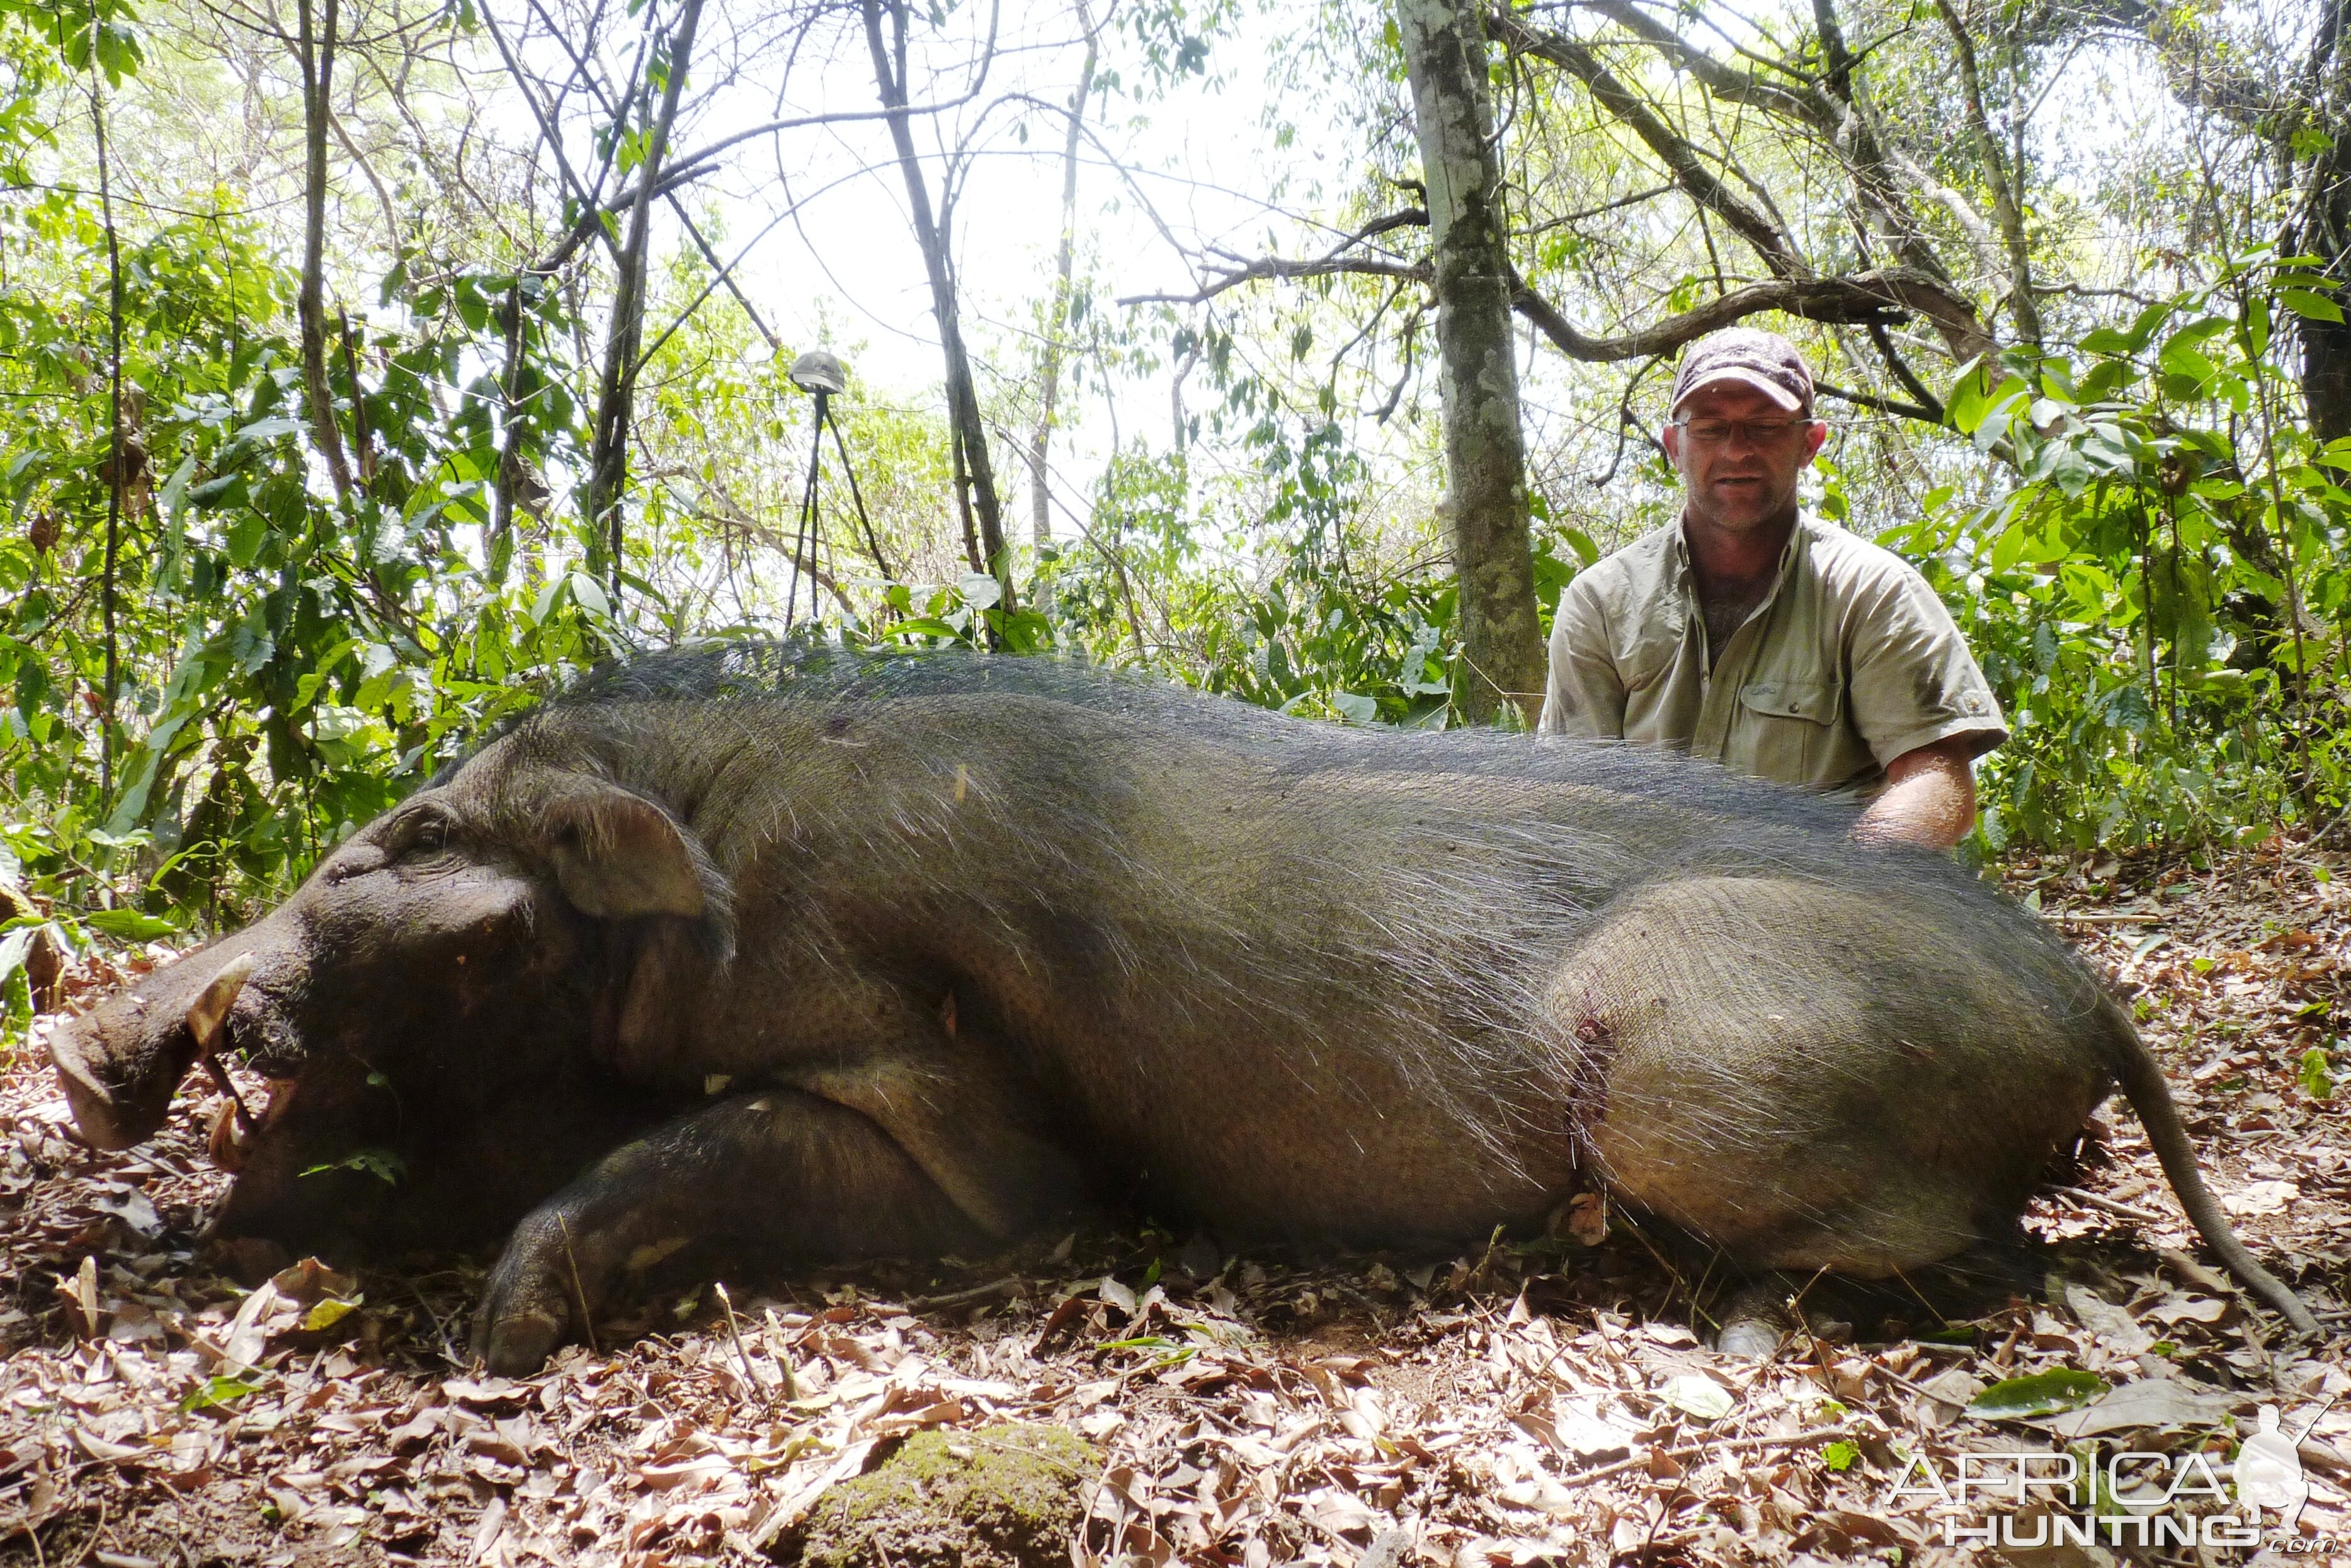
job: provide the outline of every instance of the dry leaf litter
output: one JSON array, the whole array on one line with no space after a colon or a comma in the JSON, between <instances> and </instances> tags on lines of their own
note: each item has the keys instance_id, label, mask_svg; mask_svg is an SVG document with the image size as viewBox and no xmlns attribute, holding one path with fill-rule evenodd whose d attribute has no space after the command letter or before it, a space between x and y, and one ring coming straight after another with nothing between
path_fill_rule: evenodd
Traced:
<instances>
[{"instance_id":1,"label":"dry leaf litter","mask_svg":"<svg viewBox=\"0 0 2351 1568\"><path fill-rule=\"evenodd\" d=\"M2262 1403L2283 1408L2312 1483L2301 1545L2351 1560L2351 1385L2343 1343L2351 1155L2342 1134L2351 1066L2351 857L2276 841L2200 871L2156 861L2020 861L2005 874L2108 972L2165 1060L2210 1179L2251 1245L2314 1304L2331 1333L2317 1347L2286 1338L2200 1257L2128 1110L2117 1103L2032 1207L2027 1226L2049 1244L2043 1289L1923 1337L1874 1338L1816 1321L1768 1364L1718 1357L1700 1340L1710 1286L1669 1265L1636 1225L1587 1197L1556 1216L1556 1237L1446 1258L1228 1256L1205 1236L1088 1233L983 1263L862 1270L643 1300L529 1380L489 1378L469 1364L463 1336L480 1271L344 1274L308 1259L246 1291L196 1238L226 1180L203 1155L210 1106L193 1094L162 1134L123 1155L81 1146L34 1040L0 1074L0 1195L13 1294L0 1298L0 1558L64 1568L395 1563L622 1564L753 1563L803 1549L822 1500L925 1433L965 1457L1012 1423L1050 1425L1083 1439L1071 1563L1460 1565L1974 1562L1943 1539L1946 1515L1974 1524L1987 1511L1889 1495L1907 1461L2056 1440L2225 1458ZM2109 1391L2055 1416L1991 1421L1967 1409L1987 1385L2055 1368L2094 1375ZM158 947L83 960L61 978L68 1012L170 955ZM2010 1552L2011 1561L2074 1568L2116 1561L2105 1545Z\"/></svg>"}]
</instances>

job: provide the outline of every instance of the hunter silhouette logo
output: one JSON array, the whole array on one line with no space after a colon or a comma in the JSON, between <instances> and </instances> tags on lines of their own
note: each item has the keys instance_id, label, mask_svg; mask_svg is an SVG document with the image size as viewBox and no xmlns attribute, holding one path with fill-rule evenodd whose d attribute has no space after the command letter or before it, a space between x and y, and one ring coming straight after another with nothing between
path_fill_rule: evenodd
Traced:
<instances>
[{"instance_id":1,"label":"hunter silhouette logo","mask_svg":"<svg viewBox=\"0 0 2351 1568\"><path fill-rule=\"evenodd\" d=\"M2256 1508L2277 1511L2280 1529L2291 1531L2310 1493L2294 1441L2279 1431L2279 1407L2265 1404L2257 1410L2258 1431L2244 1439L2231 1470L2240 1501Z\"/></svg>"}]
</instances>

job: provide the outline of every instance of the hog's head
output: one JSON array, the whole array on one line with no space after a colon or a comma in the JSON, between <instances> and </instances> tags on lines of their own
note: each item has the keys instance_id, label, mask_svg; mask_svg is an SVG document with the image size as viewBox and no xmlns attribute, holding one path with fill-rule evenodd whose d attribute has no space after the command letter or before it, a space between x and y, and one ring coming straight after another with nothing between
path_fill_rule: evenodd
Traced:
<instances>
[{"instance_id":1,"label":"hog's head","mask_svg":"<svg viewBox=\"0 0 2351 1568\"><path fill-rule=\"evenodd\" d=\"M353 1252L360 1244L462 1245L492 1239L596 1154L664 1111L640 1074L615 1073L615 1065L647 1065L665 1049L703 967L725 961L726 888L692 837L660 804L588 771L562 771L505 754L512 737L363 829L321 862L292 897L256 925L156 970L52 1037L49 1052L83 1137L100 1147L125 1148L149 1136L168 1115L176 1088L204 1053L241 1056L273 1083L215 1232L271 1239L295 1250Z\"/></svg>"}]
</instances>

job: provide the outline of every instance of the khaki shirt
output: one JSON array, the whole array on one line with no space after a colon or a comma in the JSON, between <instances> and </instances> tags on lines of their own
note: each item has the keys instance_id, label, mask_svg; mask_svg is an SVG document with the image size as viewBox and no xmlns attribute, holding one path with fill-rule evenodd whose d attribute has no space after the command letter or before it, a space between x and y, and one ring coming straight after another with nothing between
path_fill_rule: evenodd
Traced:
<instances>
[{"instance_id":1,"label":"khaki shirt","mask_svg":"<svg viewBox=\"0 0 2351 1568\"><path fill-rule=\"evenodd\" d=\"M1874 789L1884 781L1886 764L1917 747L1963 736L1978 756L2008 738L1999 705L1949 612L1918 572L1892 552L1808 515L1801 515L1783 554L1778 580L1710 670L1705 622L1678 518L1579 573L1562 596L1550 644L1550 673L1541 731L1675 746L1757 777L1819 790Z\"/></svg>"}]
</instances>

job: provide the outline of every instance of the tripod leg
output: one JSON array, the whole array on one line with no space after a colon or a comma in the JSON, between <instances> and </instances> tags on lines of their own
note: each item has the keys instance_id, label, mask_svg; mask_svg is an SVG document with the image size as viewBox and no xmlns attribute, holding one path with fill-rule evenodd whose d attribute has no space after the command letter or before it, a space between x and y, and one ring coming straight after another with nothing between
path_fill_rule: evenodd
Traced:
<instances>
[{"instance_id":1,"label":"tripod leg","mask_svg":"<svg viewBox=\"0 0 2351 1568\"><path fill-rule=\"evenodd\" d=\"M837 415L828 414L836 445L851 490L869 549L885 582L894 580L865 507Z\"/></svg>"},{"instance_id":2,"label":"tripod leg","mask_svg":"<svg viewBox=\"0 0 2351 1568\"><path fill-rule=\"evenodd\" d=\"M820 390L814 393L815 409L811 433L810 462L793 549L784 624L788 632L792 625L799 585L803 576L809 577L810 618L815 620L819 608L817 589L811 573L813 541L817 514L822 434L828 414L828 394Z\"/></svg>"}]
</instances>

